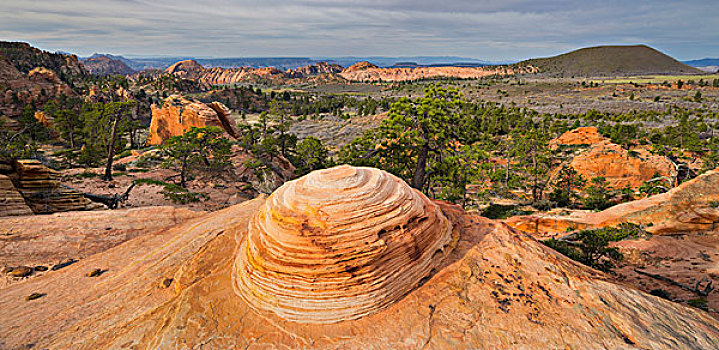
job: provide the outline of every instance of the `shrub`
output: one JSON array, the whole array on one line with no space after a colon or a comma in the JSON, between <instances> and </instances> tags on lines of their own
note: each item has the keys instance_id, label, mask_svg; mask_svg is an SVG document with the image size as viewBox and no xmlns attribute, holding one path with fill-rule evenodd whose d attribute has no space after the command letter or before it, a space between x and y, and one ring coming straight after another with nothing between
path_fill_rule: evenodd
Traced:
<instances>
[{"instance_id":1,"label":"shrub","mask_svg":"<svg viewBox=\"0 0 719 350\"><path fill-rule=\"evenodd\" d=\"M669 292L663 289L659 289L653 289L648 293L650 294L659 297L664 298L662 299L672 300L672 298Z\"/></svg>"},{"instance_id":2,"label":"shrub","mask_svg":"<svg viewBox=\"0 0 719 350\"><path fill-rule=\"evenodd\" d=\"M481 214L483 216L492 219L505 219L512 216L523 215L527 215L532 213L531 211L523 210L519 210L516 205L507 205L495 204L491 204L483 210Z\"/></svg>"},{"instance_id":3,"label":"shrub","mask_svg":"<svg viewBox=\"0 0 719 350\"><path fill-rule=\"evenodd\" d=\"M608 227L597 229L579 231L570 238L566 238L563 240L551 239L541 241L546 245L551 248L576 261L597 269L608 272L615 267L616 263L622 260L623 256L616 247L609 247L609 243L622 240L632 236L637 236L643 232L640 227L634 224L625 223L615 227Z\"/></svg>"},{"instance_id":4,"label":"shrub","mask_svg":"<svg viewBox=\"0 0 719 350\"><path fill-rule=\"evenodd\" d=\"M706 298L702 297L701 298L691 299L686 302L690 306L704 310L708 310L708 302Z\"/></svg>"}]
</instances>

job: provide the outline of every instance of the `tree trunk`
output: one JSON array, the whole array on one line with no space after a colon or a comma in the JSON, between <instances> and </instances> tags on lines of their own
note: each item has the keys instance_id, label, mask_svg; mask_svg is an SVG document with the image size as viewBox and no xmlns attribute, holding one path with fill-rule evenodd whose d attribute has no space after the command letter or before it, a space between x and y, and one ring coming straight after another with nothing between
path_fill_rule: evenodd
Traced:
<instances>
[{"instance_id":1,"label":"tree trunk","mask_svg":"<svg viewBox=\"0 0 719 350\"><path fill-rule=\"evenodd\" d=\"M108 147L108 155L104 178L107 182L112 180L112 169L114 154L115 150L114 150L117 134L118 117L116 114L113 123L110 143Z\"/></svg>"},{"instance_id":2,"label":"tree trunk","mask_svg":"<svg viewBox=\"0 0 719 350\"><path fill-rule=\"evenodd\" d=\"M180 184L181 187L186 188L186 175L187 165L187 161L185 158L182 163L180 174L181 181Z\"/></svg>"},{"instance_id":3,"label":"tree trunk","mask_svg":"<svg viewBox=\"0 0 719 350\"><path fill-rule=\"evenodd\" d=\"M430 148L428 143L425 143L420 150L418 157L417 165L413 175L411 186L421 191L422 190L426 175L426 166L427 160L429 156L429 152Z\"/></svg>"}]
</instances>

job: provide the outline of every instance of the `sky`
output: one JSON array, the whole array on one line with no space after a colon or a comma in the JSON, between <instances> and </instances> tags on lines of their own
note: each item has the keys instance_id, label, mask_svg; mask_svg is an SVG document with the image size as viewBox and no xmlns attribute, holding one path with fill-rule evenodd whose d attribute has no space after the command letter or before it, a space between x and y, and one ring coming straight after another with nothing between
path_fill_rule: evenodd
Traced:
<instances>
[{"instance_id":1,"label":"sky","mask_svg":"<svg viewBox=\"0 0 719 350\"><path fill-rule=\"evenodd\" d=\"M681 60L719 56L719 3L715 0L664 1L660 0L615 1L507 0L307 0L291 1L269 0L72 0L0 0L0 40L25 41L48 51L64 51L86 56L96 52L127 55L217 57L295 56L302 57L449 55L497 61L549 56L588 46L611 44L646 44Z\"/></svg>"}]
</instances>

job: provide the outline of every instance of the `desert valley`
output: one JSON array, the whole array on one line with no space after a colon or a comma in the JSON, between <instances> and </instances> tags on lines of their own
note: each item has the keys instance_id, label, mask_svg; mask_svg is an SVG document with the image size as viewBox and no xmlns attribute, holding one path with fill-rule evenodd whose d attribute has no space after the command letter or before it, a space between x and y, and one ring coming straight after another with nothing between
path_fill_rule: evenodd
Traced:
<instances>
[{"instance_id":1,"label":"desert valley","mask_svg":"<svg viewBox=\"0 0 719 350\"><path fill-rule=\"evenodd\" d=\"M0 310L0 349L719 349L719 60L680 61L648 45L601 45L575 49L559 55L498 63L441 56L397 57L244 57L130 56L52 52L22 41L0 41Z\"/></svg>"}]
</instances>

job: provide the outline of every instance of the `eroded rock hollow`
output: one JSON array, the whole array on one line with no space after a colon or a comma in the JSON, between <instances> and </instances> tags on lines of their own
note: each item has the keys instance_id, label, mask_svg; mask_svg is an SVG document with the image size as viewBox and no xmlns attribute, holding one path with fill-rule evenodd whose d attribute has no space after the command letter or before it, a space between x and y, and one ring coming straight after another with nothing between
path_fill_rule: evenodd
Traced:
<instances>
[{"instance_id":1,"label":"eroded rock hollow","mask_svg":"<svg viewBox=\"0 0 719 350\"><path fill-rule=\"evenodd\" d=\"M242 242L236 258L233 278L236 292L258 311L271 311L286 320L308 323L330 323L359 318L377 311L399 300L429 276L451 250L454 242L452 225L437 205L396 177L378 169L341 166L314 172L300 179L288 182L273 193L249 222L248 237Z\"/></svg>"}]
</instances>

